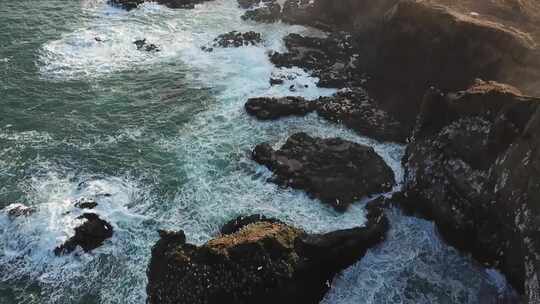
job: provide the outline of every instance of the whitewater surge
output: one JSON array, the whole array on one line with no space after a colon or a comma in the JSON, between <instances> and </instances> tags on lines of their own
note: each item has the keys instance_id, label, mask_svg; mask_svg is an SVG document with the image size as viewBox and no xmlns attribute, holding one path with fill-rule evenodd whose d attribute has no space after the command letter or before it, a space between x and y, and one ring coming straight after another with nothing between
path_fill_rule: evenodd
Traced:
<instances>
[{"instance_id":1,"label":"whitewater surge","mask_svg":"<svg viewBox=\"0 0 540 304\"><path fill-rule=\"evenodd\" d=\"M106 112L84 116L84 105L76 109L76 122L94 133L74 138L58 133L19 131L8 126L0 127L1 155L13 161L0 161L2 176L12 174L25 162L30 176L16 186L22 200L38 210L32 216L13 220L0 214L0 245L5 251L0 257L0 281L14 287L18 294L10 298L19 303L145 303L146 269L151 247L158 238L157 229L185 230L189 242L201 244L215 236L222 224L238 215L259 213L277 218L311 232L324 232L359 226L365 222L364 199L342 214L297 190L282 188L267 182L271 172L250 160L250 151L257 144L268 141L277 148L292 134L301 132L320 137L339 137L374 147L393 170L398 182L393 191L399 190L404 176L400 161L404 153L404 145L377 142L319 118L314 114L271 122L259 122L244 113L243 106L248 97L297 95L312 99L333 94L337 90L316 88L317 80L300 69L277 69L269 61L267 52L284 50L282 38L291 32L312 35L325 35L315 30L283 24L257 24L240 20L242 12L233 0L216 0L199 5L193 10L171 10L155 4L144 4L141 8L128 12L108 6L102 1L81 1L85 18L74 29L42 44L35 63L41 80L50 83L82 83L97 92L105 91L139 97L129 108L111 97L90 105ZM407 217L394 210L390 215L392 226L388 241L368 252L365 258L336 278L324 303L453 303L478 303L479 296L491 303L504 291L487 272L440 242L431 223ZM102 246L88 255L79 251L63 257L55 257L51 250L71 236L82 211L73 207L73 202L84 197L95 198L99 204L95 212L114 226L115 235ZM217 35L233 30L261 32L264 41L263 45L203 52L200 47L209 45ZM46 159L52 146L79 152L64 164ZM162 52L150 53L137 51L133 40L144 39L159 46ZM155 109L173 108L175 117L145 117ZM282 76L287 79L283 85L269 86L270 76ZM15 147L31 152L32 158L22 159ZM111 127L110 132L98 133L100 123ZM124 125L130 115L137 119L133 125ZM124 172L117 168L129 163L133 168ZM132 73L148 76L146 84ZM167 186L159 184L164 179L160 174L166 174ZM111 166L111 170L100 170L99 166ZM297 88L293 93L288 88L293 85Z\"/></svg>"}]
</instances>

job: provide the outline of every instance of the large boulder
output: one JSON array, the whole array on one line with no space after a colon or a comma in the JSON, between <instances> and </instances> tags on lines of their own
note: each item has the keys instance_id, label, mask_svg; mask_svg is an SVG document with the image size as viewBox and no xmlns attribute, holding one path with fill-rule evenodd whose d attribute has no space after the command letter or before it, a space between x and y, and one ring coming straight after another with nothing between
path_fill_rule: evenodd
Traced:
<instances>
[{"instance_id":1,"label":"large boulder","mask_svg":"<svg viewBox=\"0 0 540 304\"><path fill-rule=\"evenodd\" d=\"M368 249L382 240L388 228L388 222L381 211L379 209L369 212L366 227L337 231L325 234L308 234L302 230L280 222L252 221L236 229L233 233L219 236L198 247L187 242L183 232L160 232L160 239L152 249L152 255L148 269L148 304L215 303L275 303L306 304L318 303L329 288L334 275L360 259Z\"/></svg>"},{"instance_id":2,"label":"large boulder","mask_svg":"<svg viewBox=\"0 0 540 304\"><path fill-rule=\"evenodd\" d=\"M272 120L287 116L303 116L315 110L317 106L316 102L306 100L301 97L284 97L280 98L266 97L261 97L259 98L251 98L246 102L245 107L247 113L262 120Z\"/></svg>"},{"instance_id":3,"label":"large boulder","mask_svg":"<svg viewBox=\"0 0 540 304\"><path fill-rule=\"evenodd\" d=\"M105 240L112 237L113 233L113 227L107 222L101 219L97 214L91 213L86 213L76 218L84 221L81 225L75 228L75 234L61 245L55 248L54 251L55 255L59 255L68 254L74 251L79 245L83 250L85 252L89 252L101 246Z\"/></svg>"},{"instance_id":4,"label":"large boulder","mask_svg":"<svg viewBox=\"0 0 540 304\"><path fill-rule=\"evenodd\" d=\"M379 155L372 148L337 138L322 139L311 137L304 133L298 133L291 136L281 148L276 151L267 143L258 145L253 152L253 159L269 168L274 174L272 181L282 185L304 190L311 195L332 206L337 210L344 211L353 203L366 196L384 192L391 190L395 181L393 172Z\"/></svg>"},{"instance_id":5,"label":"large boulder","mask_svg":"<svg viewBox=\"0 0 540 304\"><path fill-rule=\"evenodd\" d=\"M538 281L540 249L540 207L539 203L540 173L537 169L540 162L540 136L540 99L523 96L518 90L510 86L492 82L477 81L471 88L455 93L443 93L433 88L427 93L422 106L422 110L404 161L406 172L403 198L400 202L405 209L433 219L445 239L458 248L472 253L474 257L485 264L501 269L515 288L526 293L530 303L538 303L534 299L540 290Z\"/></svg>"}]
</instances>

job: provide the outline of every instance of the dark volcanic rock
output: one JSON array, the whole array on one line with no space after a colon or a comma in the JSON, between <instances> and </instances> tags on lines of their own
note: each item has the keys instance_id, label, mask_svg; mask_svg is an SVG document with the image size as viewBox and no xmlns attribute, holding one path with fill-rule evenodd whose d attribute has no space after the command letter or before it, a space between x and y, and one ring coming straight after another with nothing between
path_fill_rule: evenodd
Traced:
<instances>
[{"instance_id":1,"label":"dark volcanic rock","mask_svg":"<svg viewBox=\"0 0 540 304\"><path fill-rule=\"evenodd\" d=\"M282 185L304 190L315 197L341 211L347 210L348 206L362 197L391 190L394 180L393 172L379 155L370 147L364 146L337 138L323 139L313 138L303 132L291 136L279 151L274 151L269 144L258 145L253 152L253 157L255 161L268 167L274 174L273 181Z\"/></svg>"},{"instance_id":2,"label":"dark volcanic rock","mask_svg":"<svg viewBox=\"0 0 540 304\"><path fill-rule=\"evenodd\" d=\"M219 35L213 42L213 47L225 47L223 48L238 47L245 46L256 45L262 42L261 34L251 31L242 33L235 31L231 31L231 32Z\"/></svg>"},{"instance_id":3,"label":"dark volcanic rock","mask_svg":"<svg viewBox=\"0 0 540 304\"><path fill-rule=\"evenodd\" d=\"M32 207L29 207L25 205L17 203L13 203L15 204L11 204L4 208L4 210L10 219L12 219L24 216L25 217L29 216L35 213L36 209Z\"/></svg>"},{"instance_id":4,"label":"dark volcanic rock","mask_svg":"<svg viewBox=\"0 0 540 304\"><path fill-rule=\"evenodd\" d=\"M540 162L540 126L540 99L524 97L515 88L497 83L477 81L475 85L464 91L446 94L433 89L426 95L412 141L408 147L404 162L406 170L404 194L401 204L407 210L421 214L435 221L443 237L456 247L471 252L475 258L484 263L501 269L515 288L526 292L530 303L538 303L530 300L537 296L540 288L537 278L539 274L540 238L538 234L540 227L540 209L538 205L540 189Z\"/></svg>"},{"instance_id":5,"label":"dark volcanic rock","mask_svg":"<svg viewBox=\"0 0 540 304\"><path fill-rule=\"evenodd\" d=\"M175 9L189 9L194 8L195 4L203 3L210 0L108 0L109 4L123 8L127 10L131 10L137 8L141 4L145 2L156 2L159 4Z\"/></svg>"},{"instance_id":6,"label":"dark volcanic rock","mask_svg":"<svg viewBox=\"0 0 540 304\"><path fill-rule=\"evenodd\" d=\"M291 115L302 116L316 109L316 102L308 101L301 97L286 97L280 98L263 97L259 98L250 98L245 105L245 108L248 114L252 115L262 120L271 120Z\"/></svg>"},{"instance_id":7,"label":"dark volcanic rock","mask_svg":"<svg viewBox=\"0 0 540 304\"><path fill-rule=\"evenodd\" d=\"M281 13L281 6L276 2L270 2L263 6L255 9L249 10L241 17L244 20L251 20L263 23L272 23L278 21L280 17Z\"/></svg>"},{"instance_id":8,"label":"dark volcanic rock","mask_svg":"<svg viewBox=\"0 0 540 304\"><path fill-rule=\"evenodd\" d=\"M143 50L149 52L159 52L160 50L158 46L154 44L150 43L147 43L146 39L140 39L142 40L138 40L134 41L135 46L136 44L137 50Z\"/></svg>"},{"instance_id":9,"label":"dark volcanic rock","mask_svg":"<svg viewBox=\"0 0 540 304\"><path fill-rule=\"evenodd\" d=\"M276 303L297 304L318 303L327 291L334 275L362 257L368 249L382 240L388 228L387 220L380 210L369 213L367 226L324 234L310 235L301 230L282 223L264 221L250 222L231 234L226 234L211 240L202 246L196 246L186 243L183 232L173 233L161 233L161 238L152 249L152 256L148 270L148 283L147 290L149 304L216 303L260 303L265 304Z\"/></svg>"},{"instance_id":10,"label":"dark volcanic rock","mask_svg":"<svg viewBox=\"0 0 540 304\"><path fill-rule=\"evenodd\" d=\"M113 227L107 222L99 218L99 216L93 213L86 213L77 218L87 220L82 224L75 228L75 235L69 239L63 244L54 249L54 253L57 255L67 254L73 252L79 245L86 253L102 245L104 241L113 236Z\"/></svg>"},{"instance_id":11,"label":"dark volcanic rock","mask_svg":"<svg viewBox=\"0 0 540 304\"><path fill-rule=\"evenodd\" d=\"M255 98L249 99L245 105L246 112L262 120L277 119L282 117L294 115L299 116L305 115L311 112L315 111L322 117L336 123L342 123L362 135L367 136L383 141L405 142L409 134L408 129L402 127L402 125L387 112L382 109L376 101L368 97L366 91L360 88L355 88L351 90L341 91L330 97L323 97L313 101L308 101L300 97L268 98Z\"/></svg>"},{"instance_id":12,"label":"dark volcanic rock","mask_svg":"<svg viewBox=\"0 0 540 304\"><path fill-rule=\"evenodd\" d=\"M363 83L364 81L362 72L357 68L358 52L359 47L353 36L347 33L339 32L330 34L328 38L322 38L306 37L296 34L290 34L284 38L288 51L287 53L272 53L270 56L272 63L279 67L292 67L297 66L310 71L312 75L320 79L318 85L322 87L338 87L357 86Z\"/></svg>"},{"instance_id":13,"label":"dark volcanic rock","mask_svg":"<svg viewBox=\"0 0 540 304\"><path fill-rule=\"evenodd\" d=\"M374 100L369 98L366 91L359 88L340 92L334 96L320 98L318 102L317 113L324 118L337 123L342 123L346 126L356 131L360 134L366 136L379 140L386 141L405 142L409 134L408 129L403 127L393 116L386 111Z\"/></svg>"}]
</instances>

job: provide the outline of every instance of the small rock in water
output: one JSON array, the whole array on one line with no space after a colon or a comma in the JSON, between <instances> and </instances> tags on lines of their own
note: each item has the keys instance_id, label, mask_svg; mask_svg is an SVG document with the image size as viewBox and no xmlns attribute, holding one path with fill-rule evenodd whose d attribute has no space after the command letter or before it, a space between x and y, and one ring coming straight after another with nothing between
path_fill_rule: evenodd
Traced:
<instances>
[{"instance_id":1,"label":"small rock in water","mask_svg":"<svg viewBox=\"0 0 540 304\"><path fill-rule=\"evenodd\" d=\"M147 43L147 40L145 39L140 39L140 40L133 41L137 48L137 50L141 50L149 52L159 52L160 50L158 46L152 43Z\"/></svg>"},{"instance_id":2,"label":"small rock in water","mask_svg":"<svg viewBox=\"0 0 540 304\"><path fill-rule=\"evenodd\" d=\"M75 202L74 206L80 209L94 209L98 204L96 201L90 198L83 197L76 201Z\"/></svg>"},{"instance_id":3,"label":"small rock in water","mask_svg":"<svg viewBox=\"0 0 540 304\"><path fill-rule=\"evenodd\" d=\"M86 253L101 246L105 240L112 237L113 233L113 227L107 222L101 219L97 214L91 213L86 213L76 219L85 219L86 221L75 229L75 235L67 240L65 243L55 248L54 252L56 256L72 253L79 245Z\"/></svg>"},{"instance_id":4,"label":"small rock in water","mask_svg":"<svg viewBox=\"0 0 540 304\"><path fill-rule=\"evenodd\" d=\"M23 216L29 216L33 214L36 210L35 208L31 207L18 203L8 205L5 209L5 211L10 219L12 219Z\"/></svg>"}]
</instances>

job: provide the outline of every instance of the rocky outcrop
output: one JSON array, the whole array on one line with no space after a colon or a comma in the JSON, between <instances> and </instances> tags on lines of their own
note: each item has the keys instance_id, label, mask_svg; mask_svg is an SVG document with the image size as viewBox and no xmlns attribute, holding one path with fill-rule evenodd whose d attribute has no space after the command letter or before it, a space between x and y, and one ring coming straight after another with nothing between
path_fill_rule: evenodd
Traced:
<instances>
[{"instance_id":1,"label":"rocky outcrop","mask_svg":"<svg viewBox=\"0 0 540 304\"><path fill-rule=\"evenodd\" d=\"M384 161L372 148L337 138L323 139L313 138L304 133L298 133L291 136L281 148L276 151L267 143L258 145L253 152L253 159L269 168L274 174L272 181L278 184L304 190L311 195L332 206L337 210L344 211L353 203L368 195L389 191L394 183L394 174Z\"/></svg>"},{"instance_id":2,"label":"rocky outcrop","mask_svg":"<svg viewBox=\"0 0 540 304\"><path fill-rule=\"evenodd\" d=\"M171 304L222 303L284 303L297 304L318 303L329 288L334 275L362 257L368 249L383 240L389 224L380 209L373 209L368 214L368 221L365 227L337 231L325 234L308 234L302 230L280 222L258 221L250 221L236 228L232 233L219 236L198 247L187 242L183 232L160 232L160 239L152 249L152 256L148 270L148 282L147 291L149 303ZM234 222L244 222L242 218Z\"/></svg>"},{"instance_id":3,"label":"rocky outcrop","mask_svg":"<svg viewBox=\"0 0 540 304\"><path fill-rule=\"evenodd\" d=\"M108 3L115 6L123 8L127 10L131 10L137 8L141 4L145 2L155 2L162 5L175 9L189 9L194 8L195 4L203 3L210 0L150 0L108 0Z\"/></svg>"},{"instance_id":4,"label":"rocky outcrop","mask_svg":"<svg viewBox=\"0 0 540 304\"><path fill-rule=\"evenodd\" d=\"M342 124L364 136L367 136L379 140L384 141L405 142L409 134L408 130L388 112L382 109L381 105L375 100L369 97L364 89L354 88L356 89L342 91L331 97L323 97L318 100L318 104L317 113L322 117L333 122Z\"/></svg>"},{"instance_id":5,"label":"rocky outcrop","mask_svg":"<svg viewBox=\"0 0 540 304\"><path fill-rule=\"evenodd\" d=\"M262 43L262 39L260 34L252 31L241 33L243 32L231 31L231 32L219 35L218 37L214 39L212 46L217 47L229 48L234 47L250 46L256 45ZM207 51L212 49L206 48Z\"/></svg>"},{"instance_id":6,"label":"rocky outcrop","mask_svg":"<svg viewBox=\"0 0 540 304\"><path fill-rule=\"evenodd\" d=\"M540 210L539 206L540 178L540 99L523 96L516 88L493 82L477 81L472 87L463 91L445 94L435 89L429 91L424 100L421 113L404 161L406 172L403 198L400 203L407 210L421 214L434 220L443 237L456 247L472 253L475 258L486 264L500 268L515 288L526 293L530 303L536 303L540 287L538 282L540 254Z\"/></svg>"},{"instance_id":7,"label":"rocky outcrop","mask_svg":"<svg viewBox=\"0 0 540 304\"><path fill-rule=\"evenodd\" d=\"M360 88L354 88L350 90L343 90L330 97L322 97L316 100L308 101L300 97L269 98L267 97L249 99L245 105L246 112L251 115L263 120L271 120L289 116L302 116L315 111L322 117L330 121L337 123L341 123L362 135L383 141L405 142L409 134L408 129L402 127L400 123L387 112L382 109L378 103L367 95L366 91Z\"/></svg>"},{"instance_id":8,"label":"rocky outcrop","mask_svg":"<svg viewBox=\"0 0 540 304\"><path fill-rule=\"evenodd\" d=\"M270 59L277 67L289 67L298 66L310 71L312 75L320 79L318 85L322 87L351 87L363 84L365 80L357 65L359 55L358 51L360 47L354 40L352 35L344 32L331 33L327 38L304 37L298 34L291 34L285 37L284 41L288 51L287 53L272 53Z\"/></svg>"},{"instance_id":9,"label":"rocky outcrop","mask_svg":"<svg viewBox=\"0 0 540 304\"><path fill-rule=\"evenodd\" d=\"M81 225L75 228L75 234L61 245L55 248L54 251L55 255L59 255L68 254L74 251L79 245L83 250L85 252L89 252L101 246L105 240L112 237L113 233L113 227L106 221L101 219L97 214L91 213L85 213L76 219L86 220Z\"/></svg>"},{"instance_id":10,"label":"rocky outcrop","mask_svg":"<svg viewBox=\"0 0 540 304\"><path fill-rule=\"evenodd\" d=\"M258 98L251 98L246 102L245 107L247 113L262 120L272 120L287 116L302 116L314 111L317 107L317 103L314 101L309 101L301 97L284 97L280 98L264 97Z\"/></svg>"}]
</instances>

